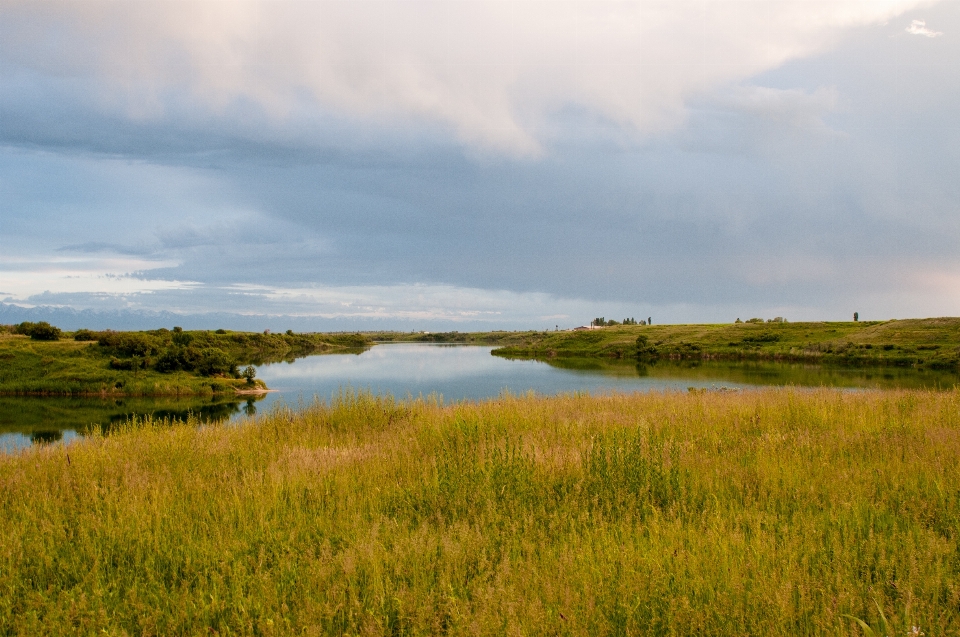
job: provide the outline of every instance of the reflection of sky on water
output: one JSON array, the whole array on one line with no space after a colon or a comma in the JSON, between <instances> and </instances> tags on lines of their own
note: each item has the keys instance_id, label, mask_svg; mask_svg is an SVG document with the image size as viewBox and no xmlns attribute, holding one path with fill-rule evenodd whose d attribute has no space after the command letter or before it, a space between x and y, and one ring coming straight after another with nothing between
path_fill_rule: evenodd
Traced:
<instances>
[{"instance_id":1,"label":"reflection of sky on water","mask_svg":"<svg viewBox=\"0 0 960 637\"><path fill-rule=\"evenodd\" d=\"M566 369L531 360L511 360L490 355L492 347L406 343L378 345L360 354L317 355L293 361L259 366L257 375L274 391L262 397L190 399L180 403L166 399L129 399L103 402L103 410L96 409L96 399L4 398L0 411L0 453L15 452L37 442L68 442L76 437L77 421L111 423L132 413L153 413L156 417L185 416L188 411L203 418L240 420L245 416L269 412L272 405L310 402L316 397L327 400L342 389L367 390L401 399L439 393L446 402L497 397L506 390L518 395L531 391L544 395L578 392L686 391L687 387L708 388L744 388L785 385L839 387L848 391L873 387L953 387L960 378L956 373L934 373L902 368L823 368L815 366L732 362L697 365L687 365L665 362L639 369L630 360L615 365L608 361L564 359L563 364L594 366L600 369ZM23 416L33 412L33 420L27 423Z\"/></svg>"},{"instance_id":2,"label":"reflection of sky on water","mask_svg":"<svg viewBox=\"0 0 960 637\"><path fill-rule=\"evenodd\" d=\"M714 387L717 381L614 375L593 371L559 369L541 362L526 360L510 360L490 355L492 347L421 344L380 344L358 355L327 355L310 357L290 363L276 363L258 367L258 377L276 392L269 395L262 406L281 401L293 404L300 399L311 400L315 396L326 400L343 388L361 389L402 398L437 393L447 401L496 397L505 390L518 394L532 390L546 395L579 391L596 393L614 391L683 390L689 387ZM726 387L745 387L750 385L725 382Z\"/></svg>"},{"instance_id":3,"label":"reflection of sky on water","mask_svg":"<svg viewBox=\"0 0 960 637\"><path fill-rule=\"evenodd\" d=\"M69 443L76 439L79 435L73 430L57 430L53 429L50 431L38 432L33 435L27 435L20 433L8 433L0 434L0 453L13 453L29 447L38 442L50 443L52 442Z\"/></svg>"}]
</instances>

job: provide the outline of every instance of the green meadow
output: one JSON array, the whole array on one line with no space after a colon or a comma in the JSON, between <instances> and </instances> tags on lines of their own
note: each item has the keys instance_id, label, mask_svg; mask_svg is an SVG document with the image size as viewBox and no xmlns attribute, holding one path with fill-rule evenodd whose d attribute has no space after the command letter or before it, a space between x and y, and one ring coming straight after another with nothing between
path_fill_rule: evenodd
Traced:
<instances>
[{"instance_id":1,"label":"green meadow","mask_svg":"<svg viewBox=\"0 0 960 637\"><path fill-rule=\"evenodd\" d=\"M0 395L71 396L179 396L220 394L262 390L265 385L252 377L245 378L240 367L297 358L305 355L350 351L367 346L367 341L363 336L352 334L277 334L218 331L190 331L161 329L142 332L91 331L85 330L63 334L56 340L42 340L15 333L11 325L0 331Z\"/></svg>"},{"instance_id":2,"label":"green meadow","mask_svg":"<svg viewBox=\"0 0 960 637\"><path fill-rule=\"evenodd\" d=\"M768 360L803 362L839 366L908 367L957 370L960 365L960 318L936 318L870 322L826 323L750 322L709 325L622 325L579 331L519 333L493 353L508 357L549 358L564 357L636 358L643 360Z\"/></svg>"},{"instance_id":3,"label":"green meadow","mask_svg":"<svg viewBox=\"0 0 960 637\"><path fill-rule=\"evenodd\" d=\"M408 402L351 393L298 410L282 409L230 426L147 420L66 445L41 445L0 459L0 635L436 635L864 635L862 624L881 634L906 635L915 626L927 636L960 635L960 391L908 390L845 392L827 389L771 389L757 391L501 397L495 400L447 405L432 399Z\"/></svg>"}]
</instances>

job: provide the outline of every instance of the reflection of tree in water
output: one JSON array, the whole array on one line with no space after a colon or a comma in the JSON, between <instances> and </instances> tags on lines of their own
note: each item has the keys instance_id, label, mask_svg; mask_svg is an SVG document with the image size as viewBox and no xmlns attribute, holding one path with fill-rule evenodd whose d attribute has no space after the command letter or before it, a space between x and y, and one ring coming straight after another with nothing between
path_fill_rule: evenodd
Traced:
<instances>
[{"instance_id":1,"label":"reflection of tree in water","mask_svg":"<svg viewBox=\"0 0 960 637\"><path fill-rule=\"evenodd\" d=\"M960 375L953 371L891 366L886 367L823 365L808 363L757 361L658 360L637 362L628 360L580 357L557 357L537 360L553 367L571 371L625 377L633 376L650 378L732 382L763 386L775 386L790 385L816 387L822 386L837 387L948 389L960 383Z\"/></svg>"},{"instance_id":2,"label":"reflection of tree in water","mask_svg":"<svg viewBox=\"0 0 960 637\"><path fill-rule=\"evenodd\" d=\"M192 418L204 423L227 420L241 412L240 400L216 399L208 403L190 402L183 406L163 405L154 406L146 405L141 401L136 401L129 405L122 400L117 400L115 406L119 408L117 412L104 414L98 419L99 423L94 422L77 428L78 433L86 434L99 427L104 434L132 420L141 420L148 417L155 421L183 422ZM248 397L242 408L242 412L248 416L256 413L255 402L263 399L263 395L254 395Z\"/></svg>"},{"instance_id":3,"label":"reflection of tree in water","mask_svg":"<svg viewBox=\"0 0 960 637\"><path fill-rule=\"evenodd\" d=\"M360 348L349 348L339 349L332 352L319 352L307 349L303 350L291 350L281 354L270 354L270 353L258 355L250 359L243 359L239 364L243 365L250 364L258 366L283 362L292 363L298 359L309 356L328 355L337 355L350 354L359 355L368 350L369 346Z\"/></svg>"},{"instance_id":4,"label":"reflection of tree in water","mask_svg":"<svg viewBox=\"0 0 960 637\"><path fill-rule=\"evenodd\" d=\"M60 441L62 439L63 431L45 430L31 432L30 438L31 443L38 444L51 443Z\"/></svg>"},{"instance_id":5,"label":"reflection of tree in water","mask_svg":"<svg viewBox=\"0 0 960 637\"><path fill-rule=\"evenodd\" d=\"M225 420L240 412L240 403L236 401L225 401L202 404L195 404L187 408L160 408L147 411L139 410L109 415L109 421L104 428L108 430L118 424L124 423L134 418L143 418L148 416L157 421L185 421L192 417L204 423Z\"/></svg>"}]
</instances>

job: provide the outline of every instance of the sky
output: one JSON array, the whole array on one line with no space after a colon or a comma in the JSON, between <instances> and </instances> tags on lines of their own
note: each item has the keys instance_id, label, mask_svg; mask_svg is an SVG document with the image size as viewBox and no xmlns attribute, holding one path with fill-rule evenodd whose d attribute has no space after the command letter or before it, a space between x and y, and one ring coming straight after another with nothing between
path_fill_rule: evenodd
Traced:
<instances>
[{"instance_id":1,"label":"sky","mask_svg":"<svg viewBox=\"0 0 960 637\"><path fill-rule=\"evenodd\" d=\"M960 0L263 0L97 1L0 0L0 320L50 317L67 327L159 327L175 319L186 327L458 330L570 328L600 316L686 324L781 316L791 321L960 316Z\"/></svg>"}]
</instances>

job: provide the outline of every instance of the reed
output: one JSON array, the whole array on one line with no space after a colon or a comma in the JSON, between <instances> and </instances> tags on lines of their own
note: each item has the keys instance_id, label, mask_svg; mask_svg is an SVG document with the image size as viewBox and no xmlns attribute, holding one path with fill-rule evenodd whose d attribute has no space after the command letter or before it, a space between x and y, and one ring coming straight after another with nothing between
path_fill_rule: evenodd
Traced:
<instances>
[{"instance_id":1,"label":"reed","mask_svg":"<svg viewBox=\"0 0 960 637\"><path fill-rule=\"evenodd\" d=\"M856 618L879 631L884 621L900 636L914 625L930 636L960 633L960 392L789 390L543 397L529 395L450 405L435 397L408 402L346 391L332 401L279 409L236 426L144 421L72 444L38 447L0 460L0 634L226 634L858 635L864 632Z\"/></svg>"}]
</instances>

